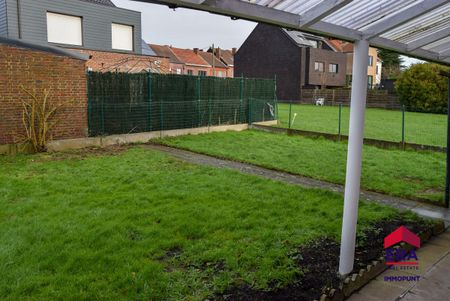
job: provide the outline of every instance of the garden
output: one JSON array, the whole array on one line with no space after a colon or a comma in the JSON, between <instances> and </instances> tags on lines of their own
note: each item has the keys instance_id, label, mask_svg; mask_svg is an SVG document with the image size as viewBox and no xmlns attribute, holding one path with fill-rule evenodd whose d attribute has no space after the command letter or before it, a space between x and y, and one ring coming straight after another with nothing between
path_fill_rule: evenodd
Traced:
<instances>
[{"instance_id":1,"label":"garden","mask_svg":"<svg viewBox=\"0 0 450 301\"><path fill-rule=\"evenodd\" d=\"M330 141L323 138L311 138L275 133L270 133L254 130L237 133L233 132L214 133L206 135L173 137L160 140L163 144L219 157L253 164L268 168L309 177L333 183L344 184L346 163L347 143ZM443 205L443 199L445 183L445 154L440 152L386 149L365 145L363 151L363 163L361 185L363 189L405 198L427 201Z\"/></svg>"},{"instance_id":2,"label":"garden","mask_svg":"<svg viewBox=\"0 0 450 301\"><path fill-rule=\"evenodd\" d=\"M348 106L342 106L340 110L339 105L333 106L320 106L300 104L278 103L279 124L276 126L322 133L339 134L339 123L341 124L340 135L348 135L349 115L350 110ZM404 139L406 143L411 143L425 145L439 146L444 147L446 144L447 116L443 114L437 114L405 111L404 116ZM402 142L402 111L372 108L366 109L365 132L365 138L396 142Z\"/></svg>"},{"instance_id":3,"label":"garden","mask_svg":"<svg viewBox=\"0 0 450 301\"><path fill-rule=\"evenodd\" d=\"M0 157L0 203L2 207L0 214L1 263L0 296L5 300L206 300L312 300L340 282L337 273L343 199L339 194L323 190L305 188L240 173L235 171L190 164L140 145L66 152ZM239 160L252 162L322 178L340 180L343 162L339 151L345 144L321 140L313 140L253 131L231 132L165 139L158 142ZM360 207L355 272L381 255L383 237L402 224L417 232L431 224L410 213L401 213L392 208L362 201ZM373 157L363 185L384 175L378 162L392 157L391 178L380 183L381 187L392 186L394 195L407 193L406 186L413 184L415 193L433 185L439 186L441 179L430 175L431 171L441 167L441 154L425 153L393 152L380 157L383 150L369 149ZM408 174L418 168L408 165L399 171L398 166L413 160L431 165L410 181L395 180L401 173Z\"/></svg>"}]
</instances>

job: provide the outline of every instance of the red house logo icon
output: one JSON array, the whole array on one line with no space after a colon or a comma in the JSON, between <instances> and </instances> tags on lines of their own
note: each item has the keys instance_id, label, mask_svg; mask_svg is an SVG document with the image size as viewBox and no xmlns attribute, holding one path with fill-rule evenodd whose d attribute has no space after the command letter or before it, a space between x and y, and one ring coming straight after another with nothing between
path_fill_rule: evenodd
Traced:
<instances>
[{"instance_id":1,"label":"red house logo icon","mask_svg":"<svg viewBox=\"0 0 450 301\"><path fill-rule=\"evenodd\" d=\"M386 265L393 266L418 266L418 258L414 250L415 249L407 249L403 247L395 248L391 247L401 242L404 242L408 244L417 248L420 248L420 238L405 227L401 226L393 232L387 236L384 240L385 255Z\"/></svg>"},{"instance_id":2,"label":"red house logo icon","mask_svg":"<svg viewBox=\"0 0 450 301\"><path fill-rule=\"evenodd\" d=\"M400 226L400 227L386 237L385 236L384 243L384 247L385 249L390 247L398 243L403 242L407 243L415 247L420 248L420 238L405 227L404 226Z\"/></svg>"}]
</instances>

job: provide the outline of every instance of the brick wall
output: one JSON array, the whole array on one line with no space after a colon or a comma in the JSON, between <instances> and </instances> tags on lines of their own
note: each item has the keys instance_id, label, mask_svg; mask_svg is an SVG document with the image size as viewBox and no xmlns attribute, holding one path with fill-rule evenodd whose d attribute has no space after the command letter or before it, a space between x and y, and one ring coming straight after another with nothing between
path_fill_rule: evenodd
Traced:
<instances>
[{"instance_id":1,"label":"brick wall","mask_svg":"<svg viewBox=\"0 0 450 301\"><path fill-rule=\"evenodd\" d=\"M87 105L85 61L57 55L42 51L39 51L0 44L0 144L16 143L19 135L24 134L24 128L22 122L22 101L31 99L23 90L21 86L30 91L42 92L44 88L50 89L51 101L64 104L59 110L56 115L58 122L52 133L53 139L62 139L86 137L87 131Z\"/></svg>"},{"instance_id":2,"label":"brick wall","mask_svg":"<svg viewBox=\"0 0 450 301\"><path fill-rule=\"evenodd\" d=\"M71 51L75 51L80 53L89 55L90 58L85 65L93 71L106 72L118 72L137 73L151 70L151 72L160 73L169 73L170 69L170 63L168 58L140 55L136 55L125 53L108 52L100 51L76 49L71 49Z\"/></svg>"}]
</instances>

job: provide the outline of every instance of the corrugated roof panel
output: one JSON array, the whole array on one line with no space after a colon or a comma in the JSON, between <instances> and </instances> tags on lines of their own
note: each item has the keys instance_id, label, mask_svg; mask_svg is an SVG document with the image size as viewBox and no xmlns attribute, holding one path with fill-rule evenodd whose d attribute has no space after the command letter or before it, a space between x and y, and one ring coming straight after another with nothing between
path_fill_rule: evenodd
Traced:
<instances>
[{"instance_id":1,"label":"corrugated roof panel","mask_svg":"<svg viewBox=\"0 0 450 301\"><path fill-rule=\"evenodd\" d=\"M410 43L416 40L433 34L445 28L450 28L450 3L443 6L423 15L396 28L381 35L382 37L404 43Z\"/></svg>"},{"instance_id":2,"label":"corrugated roof panel","mask_svg":"<svg viewBox=\"0 0 450 301\"><path fill-rule=\"evenodd\" d=\"M352 29L363 30L369 26L382 22L386 18L393 16L425 0L386 0L382 1L364 0L354 1L343 8L323 19L325 22L329 22L334 24Z\"/></svg>"}]
</instances>

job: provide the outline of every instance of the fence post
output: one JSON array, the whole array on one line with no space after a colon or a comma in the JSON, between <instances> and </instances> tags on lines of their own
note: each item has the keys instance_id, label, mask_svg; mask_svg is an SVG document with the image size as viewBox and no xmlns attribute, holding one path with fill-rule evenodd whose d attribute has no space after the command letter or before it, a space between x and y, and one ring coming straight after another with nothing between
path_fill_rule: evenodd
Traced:
<instances>
[{"instance_id":1,"label":"fence post","mask_svg":"<svg viewBox=\"0 0 450 301\"><path fill-rule=\"evenodd\" d=\"M252 123L252 100L250 97L248 100L248 124L251 125Z\"/></svg>"},{"instance_id":2,"label":"fence post","mask_svg":"<svg viewBox=\"0 0 450 301\"><path fill-rule=\"evenodd\" d=\"M151 131L152 127L151 121L151 117L152 93L152 75L150 71L148 73L148 84L147 82L148 88L148 104L147 115L148 125L147 130L150 131Z\"/></svg>"},{"instance_id":3,"label":"fence post","mask_svg":"<svg viewBox=\"0 0 450 301\"><path fill-rule=\"evenodd\" d=\"M241 76L240 81L240 95L239 112L239 122L242 123L243 123L242 118L242 106L243 102L244 78L245 77Z\"/></svg>"},{"instance_id":4,"label":"fence post","mask_svg":"<svg viewBox=\"0 0 450 301\"><path fill-rule=\"evenodd\" d=\"M404 150L405 147L405 105L402 105L402 146Z\"/></svg>"},{"instance_id":5,"label":"fence post","mask_svg":"<svg viewBox=\"0 0 450 301\"><path fill-rule=\"evenodd\" d=\"M198 127L201 127L201 115L200 108L201 90L201 76L198 76L197 79L197 92L198 96L197 100L197 104L198 122ZM213 79L214 81L214 78Z\"/></svg>"},{"instance_id":6,"label":"fence post","mask_svg":"<svg viewBox=\"0 0 450 301\"><path fill-rule=\"evenodd\" d=\"M92 123L91 119L92 109L92 93L90 85L91 81L91 73L89 70L87 73L87 85L88 103L88 136L91 136L91 129Z\"/></svg>"},{"instance_id":7,"label":"fence post","mask_svg":"<svg viewBox=\"0 0 450 301\"><path fill-rule=\"evenodd\" d=\"M164 114L163 107L163 98L161 98L160 103L160 138L162 138L163 134L163 129L164 119L163 112Z\"/></svg>"},{"instance_id":8,"label":"fence post","mask_svg":"<svg viewBox=\"0 0 450 301\"><path fill-rule=\"evenodd\" d=\"M102 131L101 135L104 135L105 134L105 130L104 113L104 95L102 95L101 98L101 121Z\"/></svg>"},{"instance_id":9,"label":"fence post","mask_svg":"<svg viewBox=\"0 0 450 301\"><path fill-rule=\"evenodd\" d=\"M210 132L211 122L211 100L208 96L208 132Z\"/></svg>"},{"instance_id":10,"label":"fence post","mask_svg":"<svg viewBox=\"0 0 450 301\"><path fill-rule=\"evenodd\" d=\"M292 106L292 99L289 104L289 115L288 128L291 129L291 122Z\"/></svg>"},{"instance_id":11,"label":"fence post","mask_svg":"<svg viewBox=\"0 0 450 301\"><path fill-rule=\"evenodd\" d=\"M277 76L275 73L274 82L274 100L273 98L275 109L275 113L274 111L275 117L274 115L275 119L276 121L277 119L277 125L278 123L278 111L277 94L276 96L277 90Z\"/></svg>"},{"instance_id":12,"label":"fence post","mask_svg":"<svg viewBox=\"0 0 450 301\"><path fill-rule=\"evenodd\" d=\"M338 127L338 140L341 140L341 128L342 112L342 103L339 103L339 110Z\"/></svg>"}]
</instances>

